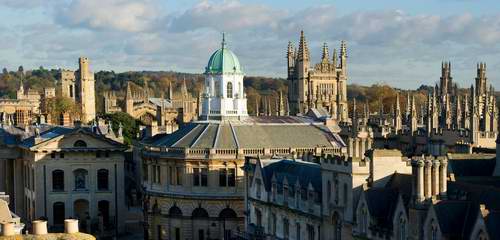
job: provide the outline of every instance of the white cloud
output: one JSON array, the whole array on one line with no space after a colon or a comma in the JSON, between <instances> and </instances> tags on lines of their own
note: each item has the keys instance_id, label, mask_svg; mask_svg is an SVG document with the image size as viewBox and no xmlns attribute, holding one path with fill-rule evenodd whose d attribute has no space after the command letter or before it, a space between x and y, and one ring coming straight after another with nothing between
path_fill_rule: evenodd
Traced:
<instances>
[{"instance_id":1,"label":"white cloud","mask_svg":"<svg viewBox=\"0 0 500 240\"><path fill-rule=\"evenodd\" d=\"M79 26L91 29L106 30L115 30L131 32L139 32L151 29L161 16L158 2L151 0L108 0L104 1L100 0L73 0L71 3L60 11L59 23L72 27Z\"/></svg>"},{"instance_id":2,"label":"white cloud","mask_svg":"<svg viewBox=\"0 0 500 240\"><path fill-rule=\"evenodd\" d=\"M332 5L320 5L296 11L274 8L268 5L242 2L234 0L219 1L203 0L181 12L166 12L159 0L73 0L67 4L53 4L47 12L48 19L45 24L24 26L15 36L22 40L16 56L12 57L14 51L6 51L10 57L0 56L0 63L22 58L15 64L20 65L27 61L33 65L64 66L74 66L79 55L87 55L92 59L95 69L122 70L170 70L202 72L211 53L220 46L221 31L226 31L229 45L239 57L246 73L252 75L284 76L286 72L284 55L288 40L297 43L301 28L305 31L314 63L319 61L322 42L329 43L331 49L337 47L341 38L348 41L350 81L358 83L386 82L400 86L413 87L422 83L432 84L439 78L439 61L450 60L454 63L454 78L465 85L469 84L474 74L475 61L488 61L490 80L500 76L495 67L500 64L500 15L490 15L478 16L466 13L449 16L409 14L401 10L361 11L343 14Z\"/></svg>"}]
</instances>

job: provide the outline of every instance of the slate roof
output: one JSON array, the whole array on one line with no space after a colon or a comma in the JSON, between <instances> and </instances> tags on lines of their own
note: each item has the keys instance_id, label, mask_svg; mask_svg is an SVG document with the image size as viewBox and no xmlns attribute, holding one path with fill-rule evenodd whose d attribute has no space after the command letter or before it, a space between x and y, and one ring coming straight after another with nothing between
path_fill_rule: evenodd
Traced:
<instances>
[{"instance_id":1,"label":"slate roof","mask_svg":"<svg viewBox=\"0 0 500 240\"><path fill-rule=\"evenodd\" d=\"M407 209L411 200L412 194L412 175L410 174L393 173L389 181L387 183L385 187L390 188L397 189L402 198L404 204Z\"/></svg>"},{"instance_id":2,"label":"slate roof","mask_svg":"<svg viewBox=\"0 0 500 240\"><path fill-rule=\"evenodd\" d=\"M495 154L448 154L448 168L449 172L454 174L458 177L473 176L492 176L496 163Z\"/></svg>"},{"instance_id":3,"label":"slate roof","mask_svg":"<svg viewBox=\"0 0 500 240\"><path fill-rule=\"evenodd\" d=\"M467 201L443 200L445 201L440 201L435 204L434 207L440 228L443 234L449 237L447 239L461 239L469 235L466 233L471 231L470 230L477 214L477 209L473 208L471 202Z\"/></svg>"},{"instance_id":4,"label":"slate roof","mask_svg":"<svg viewBox=\"0 0 500 240\"><path fill-rule=\"evenodd\" d=\"M161 147L196 148L204 149L209 148L227 149L246 148L303 148L326 147L333 147L340 148L346 146L338 134L331 131L324 125L308 121L307 118L293 117L279 117L269 118L253 117L243 121L202 122L192 122L187 124L182 128L171 134L144 142L146 144Z\"/></svg>"},{"instance_id":5,"label":"slate roof","mask_svg":"<svg viewBox=\"0 0 500 240\"><path fill-rule=\"evenodd\" d=\"M156 106L160 106L161 108L162 104L165 108L171 108L173 106L171 101L167 99L157 98L149 98L149 101Z\"/></svg>"},{"instance_id":6,"label":"slate roof","mask_svg":"<svg viewBox=\"0 0 500 240\"><path fill-rule=\"evenodd\" d=\"M486 215L485 222L486 226L490 239L500 239L500 212L498 211L490 211L490 212L487 217Z\"/></svg>"},{"instance_id":7,"label":"slate roof","mask_svg":"<svg viewBox=\"0 0 500 240\"><path fill-rule=\"evenodd\" d=\"M264 185L267 191L271 191L272 182L273 176L275 176L278 187L282 187L285 178L287 179L289 188L294 188L297 181L298 181L302 188L307 188L310 182L316 192L318 192L321 197L322 187L321 169L319 164L307 162L299 160L287 160L289 159L276 160L272 160L262 160L263 169L262 167Z\"/></svg>"},{"instance_id":8,"label":"slate roof","mask_svg":"<svg viewBox=\"0 0 500 240\"><path fill-rule=\"evenodd\" d=\"M392 229L392 221L395 209L396 209L399 194L397 189L393 188L371 188L365 191L365 198L367 202L369 212L371 217L375 219L377 223L377 225L382 227Z\"/></svg>"},{"instance_id":9,"label":"slate roof","mask_svg":"<svg viewBox=\"0 0 500 240\"><path fill-rule=\"evenodd\" d=\"M125 145L110 139L101 134L98 129L93 129L98 133L94 133L90 127L77 127L73 128L61 126L54 126L40 133L40 138L44 139L39 143L42 143L64 135L76 132L81 131L85 133L101 139L121 148L125 148ZM25 139L20 142L20 147L29 148L36 146L35 141L35 136L33 135Z\"/></svg>"}]
</instances>

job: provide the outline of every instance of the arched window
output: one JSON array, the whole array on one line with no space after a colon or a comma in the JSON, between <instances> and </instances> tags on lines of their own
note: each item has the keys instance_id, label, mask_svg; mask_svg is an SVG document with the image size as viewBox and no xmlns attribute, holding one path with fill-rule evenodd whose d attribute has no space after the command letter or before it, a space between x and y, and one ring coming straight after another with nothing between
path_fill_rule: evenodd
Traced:
<instances>
[{"instance_id":1,"label":"arched window","mask_svg":"<svg viewBox=\"0 0 500 240\"><path fill-rule=\"evenodd\" d=\"M65 204L62 202L57 202L53 204L53 221L54 225L60 225L64 224L65 216Z\"/></svg>"},{"instance_id":2,"label":"arched window","mask_svg":"<svg viewBox=\"0 0 500 240\"><path fill-rule=\"evenodd\" d=\"M228 82L227 85L227 98L233 98L233 87L231 82Z\"/></svg>"},{"instance_id":3,"label":"arched window","mask_svg":"<svg viewBox=\"0 0 500 240\"><path fill-rule=\"evenodd\" d=\"M344 183L343 188L343 202L344 206L347 206L348 200L348 188L347 183Z\"/></svg>"},{"instance_id":4,"label":"arched window","mask_svg":"<svg viewBox=\"0 0 500 240\"><path fill-rule=\"evenodd\" d=\"M77 140L74 144L74 147L83 148L87 147L87 143L85 141L81 140Z\"/></svg>"},{"instance_id":5,"label":"arched window","mask_svg":"<svg viewBox=\"0 0 500 240\"><path fill-rule=\"evenodd\" d=\"M97 178L98 184L97 182L98 188L98 190L108 190L109 188L108 180L109 172L107 169L99 169L97 173Z\"/></svg>"},{"instance_id":6,"label":"arched window","mask_svg":"<svg viewBox=\"0 0 500 240\"><path fill-rule=\"evenodd\" d=\"M399 239L401 240L405 240L406 238L406 220L403 215L402 212L400 216L399 231Z\"/></svg>"},{"instance_id":7,"label":"arched window","mask_svg":"<svg viewBox=\"0 0 500 240\"><path fill-rule=\"evenodd\" d=\"M169 210L169 217L182 217L182 212L180 208L176 206L172 206Z\"/></svg>"},{"instance_id":8,"label":"arched window","mask_svg":"<svg viewBox=\"0 0 500 240\"><path fill-rule=\"evenodd\" d=\"M332 189L331 182L332 181L328 180L327 185L327 190L326 188L327 192L327 203L330 203L331 201L331 191Z\"/></svg>"},{"instance_id":9,"label":"arched window","mask_svg":"<svg viewBox=\"0 0 500 240\"><path fill-rule=\"evenodd\" d=\"M219 218L224 219L226 219L237 218L237 214L236 213L233 209L229 208L226 208L222 210L219 214Z\"/></svg>"},{"instance_id":10,"label":"arched window","mask_svg":"<svg viewBox=\"0 0 500 240\"><path fill-rule=\"evenodd\" d=\"M52 173L52 190L55 191L64 191L64 171L60 170L54 170Z\"/></svg>"},{"instance_id":11,"label":"arched window","mask_svg":"<svg viewBox=\"0 0 500 240\"><path fill-rule=\"evenodd\" d=\"M77 190L87 190L87 186L86 182L88 174L87 170L83 169L78 169L73 172L74 174L74 185L75 185L74 189Z\"/></svg>"},{"instance_id":12,"label":"arched window","mask_svg":"<svg viewBox=\"0 0 500 240\"><path fill-rule=\"evenodd\" d=\"M195 209L194 209L192 213L192 218L207 218L209 217L208 212L204 209L200 207L199 207Z\"/></svg>"},{"instance_id":13,"label":"arched window","mask_svg":"<svg viewBox=\"0 0 500 240\"><path fill-rule=\"evenodd\" d=\"M360 229L361 233L365 234L367 233L368 225L368 216L366 206L363 204L361 208L361 212L359 217L360 225Z\"/></svg>"}]
</instances>

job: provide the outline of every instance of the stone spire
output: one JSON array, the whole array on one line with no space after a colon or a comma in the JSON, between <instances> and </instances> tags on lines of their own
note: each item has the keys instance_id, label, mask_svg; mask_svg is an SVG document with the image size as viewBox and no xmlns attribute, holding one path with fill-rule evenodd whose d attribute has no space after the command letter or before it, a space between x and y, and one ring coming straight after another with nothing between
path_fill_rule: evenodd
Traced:
<instances>
[{"instance_id":1,"label":"stone spire","mask_svg":"<svg viewBox=\"0 0 500 240\"><path fill-rule=\"evenodd\" d=\"M348 58L347 51L347 45L345 40L341 41L340 52L340 66L343 72L346 73L347 71L347 56Z\"/></svg>"},{"instance_id":2,"label":"stone spire","mask_svg":"<svg viewBox=\"0 0 500 240\"><path fill-rule=\"evenodd\" d=\"M477 66L477 75L475 81L476 92L476 96L480 97L484 95L486 93L487 89L487 85L486 68L486 63L478 63Z\"/></svg>"},{"instance_id":3,"label":"stone spire","mask_svg":"<svg viewBox=\"0 0 500 240\"><path fill-rule=\"evenodd\" d=\"M456 96L455 107L455 124L456 128L459 128L463 127L462 124L462 109L461 96L459 95Z\"/></svg>"},{"instance_id":4,"label":"stone spire","mask_svg":"<svg viewBox=\"0 0 500 240\"><path fill-rule=\"evenodd\" d=\"M183 98L187 98L188 96L188 92L185 78L184 77L181 89L181 93ZM223 46L224 44L224 39L223 41Z\"/></svg>"},{"instance_id":5,"label":"stone spire","mask_svg":"<svg viewBox=\"0 0 500 240\"><path fill-rule=\"evenodd\" d=\"M393 124L396 132L399 132L402 128L402 122L400 105L399 91L396 96L396 99L394 115L394 122Z\"/></svg>"},{"instance_id":6,"label":"stone spire","mask_svg":"<svg viewBox=\"0 0 500 240\"><path fill-rule=\"evenodd\" d=\"M442 64L441 68L442 72L440 80L440 96L444 96L447 94L451 94L451 91L453 86L451 74L451 63L449 62L442 62Z\"/></svg>"},{"instance_id":7,"label":"stone spire","mask_svg":"<svg viewBox=\"0 0 500 240\"><path fill-rule=\"evenodd\" d=\"M477 143L480 122L479 110L477 105L477 101L476 92L473 85L472 87L471 85L470 93L471 91L471 103L470 124L470 141L473 143Z\"/></svg>"},{"instance_id":8,"label":"stone spire","mask_svg":"<svg viewBox=\"0 0 500 240\"><path fill-rule=\"evenodd\" d=\"M168 92L168 98L171 102L173 99L173 94L172 81L169 81Z\"/></svg>"},{"instance_id":9,"label":"stone spire","mask_svg":"<svg viewBox=\"0 0 500 240\"><path fill-rule=\"evenodd\" d=\"M410 127L411 133L414 134L417 130L418 125L417 124L418 119L417 116L417 112L416 108L415 99L414 95L412 95L411 102L411 112Z\"/></svg>"},{"instance_id":10,"label":"stone spire","mask_svg":"<svg viewBox=\"0 0 500 240\"><path fill-rule=\"evenodd\" d=\"M288 71L288 75L289 79L293 74L295 65L296 58L295 60L295 53L293 43L290 41L289 40L287 51L287 59Z\"/></svg>"},{"instance_id":11,"label":"stone spire","mask_svg":"<svg viewBox=\"0 0 500 240\"><path fill-rule=\"evenodd\" d=\"M279 94L279 98L278 115L280 116L284 116L285 114L284 98L283 97L282 91L280 91Z\"/></svg>"},{"instance_id":12,"label":"stone spire","mask_svg":"<svg viewBox=\"0 0 500 240\"><path fill-rule=\"evenodd\" d=\"M332 61L332 65L336 67L338 67L338 58L337 51L338 50L334 49L333 50L332 56L333 54Z\"/></svg>"},{"instance_id":13,"label":"stone spire","mask_svg":"<svg viewBox=\"0 0 500 240\"><path fill-rule=\"evenodd\" d=\"M328 43L324 43L323 45L322 52L322 62L329 62L329 52L327 44Z\"/></svg>"},{"instance_id":14,"label":"stone spire","mask_svg":"<svg viewBox=\"0 0 500 240\"><path fill-rule=\"evenodd\" d=\"M468 103L469 103L469 99L468 94L465 94L464 99L464 106L462 118L462 127L466 129L469 129L470 127L470 109Z\"/></svg>"},{"instance_id":15,"label":"stone spire","mask_svg":"<svg viewBox=\"0 0 500 240\"><path fill-rule=\"evenodd\" d=\"M306 39L303 31L301 31L300 36L298 53L297 56L298 60L307 61L309 60L309 52Z\"/></svg>"},{"instance_id":16,"label":"stone spire","mask_svg":"<svg viewBox=\"0 0 500 240\"><path fill-rule=\"evenodd\" d=\"M352 118L353 132L356 132L357 130L358 124L357 111L356 100L354 97L353 102L353 109Z\"/></svg>"},{"instance_id":17,"label":"stone spire","mask_svg":"<svg viewBox=\"0 0 500 240\"><path fill-rule=\"evenodd\" d=\"M365 101L364 108L363 124L364 126L368 126L369 118L369 107L367 103Z\"/></svg>"}]
</instances>

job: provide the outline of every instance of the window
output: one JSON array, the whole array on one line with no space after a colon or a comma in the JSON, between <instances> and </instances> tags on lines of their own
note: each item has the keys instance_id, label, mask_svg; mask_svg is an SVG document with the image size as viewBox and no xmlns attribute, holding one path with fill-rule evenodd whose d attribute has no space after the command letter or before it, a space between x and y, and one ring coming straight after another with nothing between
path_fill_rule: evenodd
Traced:
<instances>
[{"instance_id":1,"label":"window","mask_svg":"<svg viewBox=\"0 0 500 240\"><path fill-rule=\"evenodd\" d=\"M256 191L256 197L259 198L261 197L261 179L255 179L256 187L255 185Z\"/></svg>"},{"instance_id":2,"label":"window","mask_svg":"<svg viewBox=\"0 0 500 240\"><path fill-rule=\"evenodd\" d=\"M287 218L283 218L283 235L284 239L288 239L289 237L289 220Z\"/></svg>"},{"instance_id":3,"label":"window","mask_svg":"<svg viewBox=\"0 0 500 240\"><path fill-rule=\"evenodd\" d=\"M256 220L256 224L258 227L262 227L262 214L260 210L256 208L255 210Z\"/></svg>"},{"instance_id":4,"label":"window","mask_svg":"<svg viewBox=\"0 0 500 240\"><path fill-rule=\"evenodd\" d=\"M158 184L162 183L161 182L161 166L159 165L151 165L152 169L152 182Z\"/></svg>"},{"instance_id":5,"label":"window","mask_svg":"<svg viewBox=\"0 0 500 240\"><path fill-rule=\"evenodd\" d=\"M220 169L219 172L219 186L223 187L227 186L227 169Z\"/></svg>"},{"instance_id":6,"label":"window","mask_svg":"<svg viewBox=\"0 0 500 240\"><path fill-rule=\"evenodd\" d=\"M275 213L272 213L271 216L272 223L271 228L271 234L275 236L276 234L276 228L277 222L277 218Z\"/></svg>"},{"instance_id":7,"label":"window","mask_svg":"<svg viewBox=\"0 0 500 240\"><path fill-rule=\"evenodd\" d=\"M228 187L233 187L235 186L236 176L236 169L232 168L226 169L224 168L219 170L219 186L223 187L230 186Z\"/></svg>"},{"instance_id":8,"label":"window","mask_svg":"<svg viewBox=\"0 0 500 240\"><path fill-rule=\"evenodd\" d=\"M108 190L109 188L108 180L109 176L109 171L106 169L99 169L97 173L98 186L98 190Z\"/></svg>"},{"instance_id":9,"label":"window","mask_svg":"<svg viewBox=\"0 0 500 240\"><path fill-rule=\"evenodd\" d=\"M332 181L328 180L327 185L327 190L326 188L327 192L327 203L330 203L331 201L331 182Z\"/></svg>"},{"instance_id":10,"label":"window","mask_svg":"<svg viewBox=\"0 0 500 240\"><path fill-rule=\"evenodd\" d=\"M402 240L406 240L406 221L403 216L403 214L402 213L400 217L399 232L399 239Z\"/></svg>"},{"instance_id":11,"label":"window","mask_svg":"<svg viewBox=\"0 0 500 240\"><path fill-rule=\"evenodd\" d=\"M62 202L57 202L53 204L53 219L54 225L60 225L64 224L65 216L65 204Z\"/></svg>"},{"instance_id":12,"label":"window","mask_svg":"<svg viewBox=\"0 0 500 240\"><path fill-rule=\"evenodd\" d=\"M283 201L286 206L288 202L288 196L289 190L287 185L284 185L283 188Z\"/></svg>"},{"instance_id":13,"label":"window","mask_svg":"<svg viewBox=\"0 0 500 240\"><path fill-rule=\"evenodd\" d=\"M81 140L77 140L74 144L74 147L82 148L86 148L87 147L87 143L85 141Z\"/></svg>"},{"instance_id":14,"label":"window","mask_svg":"<svg viewBox=\"0 0 500 240\"><path fill-rule=\"evenodd\" d=\"M78 169L74 171L74 177L75 183L74 181L75 188L73 189L78 190L87 190L86 183L88 173L87 170L83 169Z\"/></svg>"},{"instance_id":15,"label":"window","mask_svg":"<svg viewBox=\"0 0 500 240\"><path fill-rule=\"evenodd\" d=\"M142 167L143 180L146 181L150 180L148 179L149 177L148 165L147 164L143 162Z\"/></svg>"},{"instance_id":16,"label":"window","mask_svg":"<svg viewBox=\"0 0 500 240\"><path fill-rule=\"evenodd\" d=\"M228 186L233 187L235 186L236 170L237 169L231 168L229 169L228 170Z\"/></svg>"},{"instance_id":17,"label":"window","mask_svg":"<svg viewBox=\"0 0 500 240\"><path fill-rule=\"evenodd\" d=\"M182 167L176 167L176 180L177 185L182 185Z\"/></svg>"},{"instance_id":18,"label":"window","mask_svg":"<svg viewBox=\"0 0 500 240\"><path fill-rule=\"evenodd\" d=\"M272 192L272 201L276 201L277 190L277 186L276 182L273 182L272 185L272 190L271 188Z\"/></svg>"},{"instance_id":19,"label":"window","mask_svg":"<svg viewBox=\"0 0 500 240\"><path fill-rule=\"evenodd\" d=\"M64 171L60 170L54 170L52 173L52 190L55 191L64 191Z\"/></svg>"},{"instance_id":20,"label":"window","mask_svg":"<svg viewBox=\"0 0 500 240\"><path fill-rule=\"evenodd\" d=\"M62 151L60 154L60 158L64 158L64 153Z\"/></svg>"},{"instance_id":21,"label":"window","mask_svg":"<svg viewBox=\"0 0 500 240\"><path fill-rule=\"evenodd\" d=\"M96 158L100 158L101 156L101 151L96 151Z\"/></svg>"},{"instance_id":22,"label":"window","mask_svg":"<svg viewBox=\"0 0 500 240\"><path fill-rule=\"evenodd\" d=\"M233 96L233 87L231 82L228 82L227 85L227 98L232 98Z\"/></svg>"},{"instance_id":23,"label":"window","mask_svg":"<svg viewBox=\"0 0 500 240\"><path fill-rule=\"evenodd\" d=\"M56 153L55 152L51 152L51 158L55 158L56 157Z\"/></svg>"},{"instance_id":24,"label":"window","mask_svg":"<svg viewBox=\"0 0 500 240\"><path fill-rule=\"evenodd\" d=\"M175 185L175 181L174 168L171 166L169 166L169 171L170 181L169 181L171 185Z\"/></svg>"},{"instance_id":25,"label":"window","mask_svg":"<svg viewBox=\"0 0 500 240\"><path fill-rule=\"evenodd\" d=\"M297 222L296 225L296 239L299 240L300 240L301 236L301 226L299 222Z\"/></svg>"},{"instance_id":26,"label":"window","mask_svg":"<svg viewBox=\"0 0 500 240\"><path fill-rule=\"evenodd\" d=\"M193 185L196 186L206 186L208 185L207 180L208 182L208 172L207 168L193 168Z\"/></svg>"},{"instance_id":27,"label":"window","mask_svg":"<svg viewBox=\"0 0 500 240\"><path fill-rule=\"evenodd\" d=\"M348 198L348 187L346 183L344 183L343 188L343 202L344 206L347 206Z\"/></svg>"},{"instance_id":28,"label":"window","mask_svg":"<svg viewBox=\"0 0 500 240\"><path fill-rule=\"evenodd\" d=\"M315 233L314 226L308 224L306 228L307 230L307 232L308 240L315 240Z\"/></svg>"}]
</instances>

